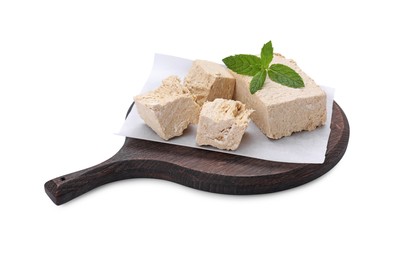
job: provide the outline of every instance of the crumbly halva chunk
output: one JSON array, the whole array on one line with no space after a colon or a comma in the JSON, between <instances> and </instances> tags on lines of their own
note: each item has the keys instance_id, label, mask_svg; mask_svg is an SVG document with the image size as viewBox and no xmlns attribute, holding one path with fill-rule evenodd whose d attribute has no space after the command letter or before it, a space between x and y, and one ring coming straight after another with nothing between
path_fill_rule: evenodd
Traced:
<instances>
[{"instance_id":1,"label":"crumbly halva chunk","mask_svg":"<svg viewBox=\"0 0 394 260\"><path fill-rule=\"evenodd\" d=\"M252 95L249 90L249 85L252 77L248 76L240 75L231 71L236 79L236 85L234 99L245 103L247 108L256 110L250 117L253 121L268 138L277 139L290 135L295 132L306 130L311 131L326 123L326 94L312 79L301 70L293 60L289 60L279 54L275 54L273 59L272 64L278 63L286 65L295 70L303 79L305 87L297 89L287 87L272 81L267 77L263 88Z\"/></svg>"},{"instance_id":2,"label":"crumbly halva chunk","mask_svg":"<svg viewBox=\"0 0 394 260\"><path fill-rule=\"evenodd\" d=\"M223 99L216 99L211 102L205 102L201 110L197 130L196 143L199 145L209 145L220 149L231 150L236 150L240 144L242 138L250 120L249 117L253 110L245 108L245 105L238 101Z\"/></svg>"},{"instance_id":3,"label":"crumbly halva chunk","mask_svg":"<svg viewBox=\"0 0 394 260\"><path fill-rule=\"evenodd\" d=\"M192 123L195 124L198 122L199 113L201 108L195 101L189 90L186 87L182 86L180 79L175 76L170 76L162 81L162 84L156 89L145 94L139 95L134 97L135 105L140 116L150 128L154 130L162 139L167 140L176 136L182 135L184 130Z\"/></svg>"},{"instance_id":4,"label":"crumbly halva chunk","mask_svg":"<svg viewBox=\"0 0 394 260\"><path fill-rule=\"evenodd\" d=\"M223 66L216 63L207 61L199 60L195 60L184 81L184 84L196 98L196 102L201 106L203 105L205 101L212 101L217 98L232 99L234 91L235 83L235 79L228 70L228 69Z\"/></svg>"}]
</instances>

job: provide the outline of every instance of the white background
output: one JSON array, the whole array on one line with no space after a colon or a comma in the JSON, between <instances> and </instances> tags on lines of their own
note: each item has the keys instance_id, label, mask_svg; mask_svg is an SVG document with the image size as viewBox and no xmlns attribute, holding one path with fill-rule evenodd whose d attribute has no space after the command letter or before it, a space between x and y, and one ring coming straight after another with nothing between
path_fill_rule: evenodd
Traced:
<instances>
[{"instance_id":1,"label":"white background","mask_svg":"<svg viewBox=\"0 0 394 260\"><path fill-rule=\"evenodd\" d=\"M393 141L393 52L392 25L394 21L389 1L224 1L220 3L212 1L27 1L0 1L0 108L1 122L0 147L1 169L0 192L0 259L309 259L393 259L394 226L393 221L394 173L391 166ZM115 154L125 139L113 134L119 129L134 95L138 94L150 71L155 52L193 59L206 59L214 61L235 53L258 53L262 45L270 39L276 51L296 60L303 69L319 83L336 88L336 100L348 116L351 128L351 136L347 152L340 163L326 175L304 186L275 194L251 196L233 196L207 193L164 181L148 179L127 180L106 185L61 206L55 206L44 192L44 183L52 178L97 164Z\"/></svg>"}]
</instances>

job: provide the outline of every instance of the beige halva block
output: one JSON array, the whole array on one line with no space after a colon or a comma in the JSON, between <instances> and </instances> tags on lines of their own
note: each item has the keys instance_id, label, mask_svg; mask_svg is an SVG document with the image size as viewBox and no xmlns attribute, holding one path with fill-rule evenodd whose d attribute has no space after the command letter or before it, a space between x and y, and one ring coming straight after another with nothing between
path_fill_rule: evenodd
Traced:
<instances>
[{"instance_id":1,"label":"beige halva block","mask_svg":"<svg viewBox=\"0 0 394 260\"><path fill-rule=\"evenodd\" d=\"M199 145L210 145L219 149L232 150L236 150L239 145L250 120L249 116L254 111L250 109L246 109L245 105L238 101L223 99L216 99L211 102L205 102L202 108L199 119L197 130L196 143Z\"/></svg>"},{"instance_id":2,"label":"beige halva block","mask_svg":"<svg viewBox=\"0 0 394 260\"><path fill-rule=\"evenodd\" d=\"M136 107L140 116L150 128L152 128L162 139L167 140L173 137L182 135L184 130L192 123L197 125L200 110L200 106L195 102L193 97L187 88L182 86L179 78L175 76L171 76L162 81L162 84L156 89L150 92L134 97Z\"/></svg>"},{"instance_id":3,"label":"beige halva block","mask_svg":"<svg viewBox=\"0 0 394 260\"><path fill-rule=\"evenodd\" d=\"M310 131L326 123L326 94L312 79L301 70L293 60L287 59L279 54L275 54L272 64L279 63L289 66L297 72L303 79L305 87L297 89L286 87L272 81L267 77L263 89L252 95L249 90L249 85L252 77L240 75L233 72L232 73L236 79L236 86L234 98L246 104L246 107L256 110L250 117L253 121L268 138L277 139L288 136L295 132L306 130Z\"/></svg>"},{"instance_id":4,"label":"beige halva block","mask_svg":"<svg viewBox=\"0 0 394 260\"><path fill-rule=\"evenodd\" d=\"M200 60L195 60L184 81L185 85L195 97L197 102L201 107L205 101L212 101L216 98L232 99L235 85L235 79L231 74L228 69L221 65L212 62Z\"/></svg>"}]
</instances>

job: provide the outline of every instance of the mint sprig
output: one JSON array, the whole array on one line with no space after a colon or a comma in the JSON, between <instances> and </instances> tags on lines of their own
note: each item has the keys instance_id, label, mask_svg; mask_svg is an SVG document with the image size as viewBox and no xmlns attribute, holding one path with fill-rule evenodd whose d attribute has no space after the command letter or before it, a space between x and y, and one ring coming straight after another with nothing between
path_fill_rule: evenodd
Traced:
<instances>
[{"instance_id":1,"label":"mint sprig","mask_svg":"<svg viewBox=\"0 0 394 260\"><path fill-rule=\"evenodd\" d=\"M285 86L293 88L300 88L304 87L304 82L298 73L288 66L281 64L271 64L273 57L273 51L272 42L270 41L262 46L260 57L252 55L242 54L227 57L222 60L227 67L237 73L253 77L249 86L251 94L253 94L262 89L267 75L273 81Z\"/></svg>"}]
</instances>

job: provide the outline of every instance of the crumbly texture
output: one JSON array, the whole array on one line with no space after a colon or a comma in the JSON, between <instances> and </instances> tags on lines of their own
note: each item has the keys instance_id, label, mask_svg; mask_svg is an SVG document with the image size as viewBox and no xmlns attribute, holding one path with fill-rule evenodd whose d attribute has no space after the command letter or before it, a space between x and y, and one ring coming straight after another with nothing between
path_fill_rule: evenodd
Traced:
<instances>
[{"instance_id":1,"label":"crumbly texture","mask_svg":"<svg viewBox=\"0 0 394 260\"><path fill-rule=\"evenodd\" d=\"M268 138L277 139L290 135L295 132L306 130L310 131L315 129L320 126L325 124L327 115L326 108L326 94L312 79L301 70L293 60L287 59L279 54L275 54L273 59L272 64L278 63L286 65L295 70L303 79L305 87L297 89L287 87L272 81L267 77L263 89L252 95L249 90L249 85L252 77L241 75L231 72L236 79L236 86L234 98L246 104L246 107L256 110L250 117L253 121Z\"/></svg>"},{"instance_id":2,"label":"crumbly texture","mask_svg":"<svg viewBox=\"0 0 394 260\"><path fill-rule=\"evenodd\" d=\"M162 81L161 86L154 90L145 94L139 95L134 97L135 105L140 116L150 128L152 128L162 139L167 140L176 136L181 136L190 123L197 124L200 110L200 106L195 102L193 97L188 89L182 85L180 79L175 76L171 76Z\"/></svg>"},{"instance_id":3,"label":"crumbly texture","mask_svg":"<svg viewBox=\"0 0 394 260\"><path fill-rule=\"evenodd\" d=\"M250 109L246 109L245 105L238 101L223 99L216 99L212 102L205 102L201 111L197 131L196 141L197 145L209 145L220 149L231 150L236 150L239 145L250 120L249 116L254 111Z\"/></svg>"},{"instance_id":4,"label":"crumbly texture","mask_svg":"<svg viewBox=\"0 0 394 260\"><path fill-rule=\"evenodd\" d=\"M203 105L205 101L212 101L217 98L231 99L233 96L235 84L235 78L231 74L228 69L218 64L212 62L200 60L194 61L192 66L184 80L184 84L190 91L195 97L197 103L201 106Z\"/></svg>"}]
</instances>

